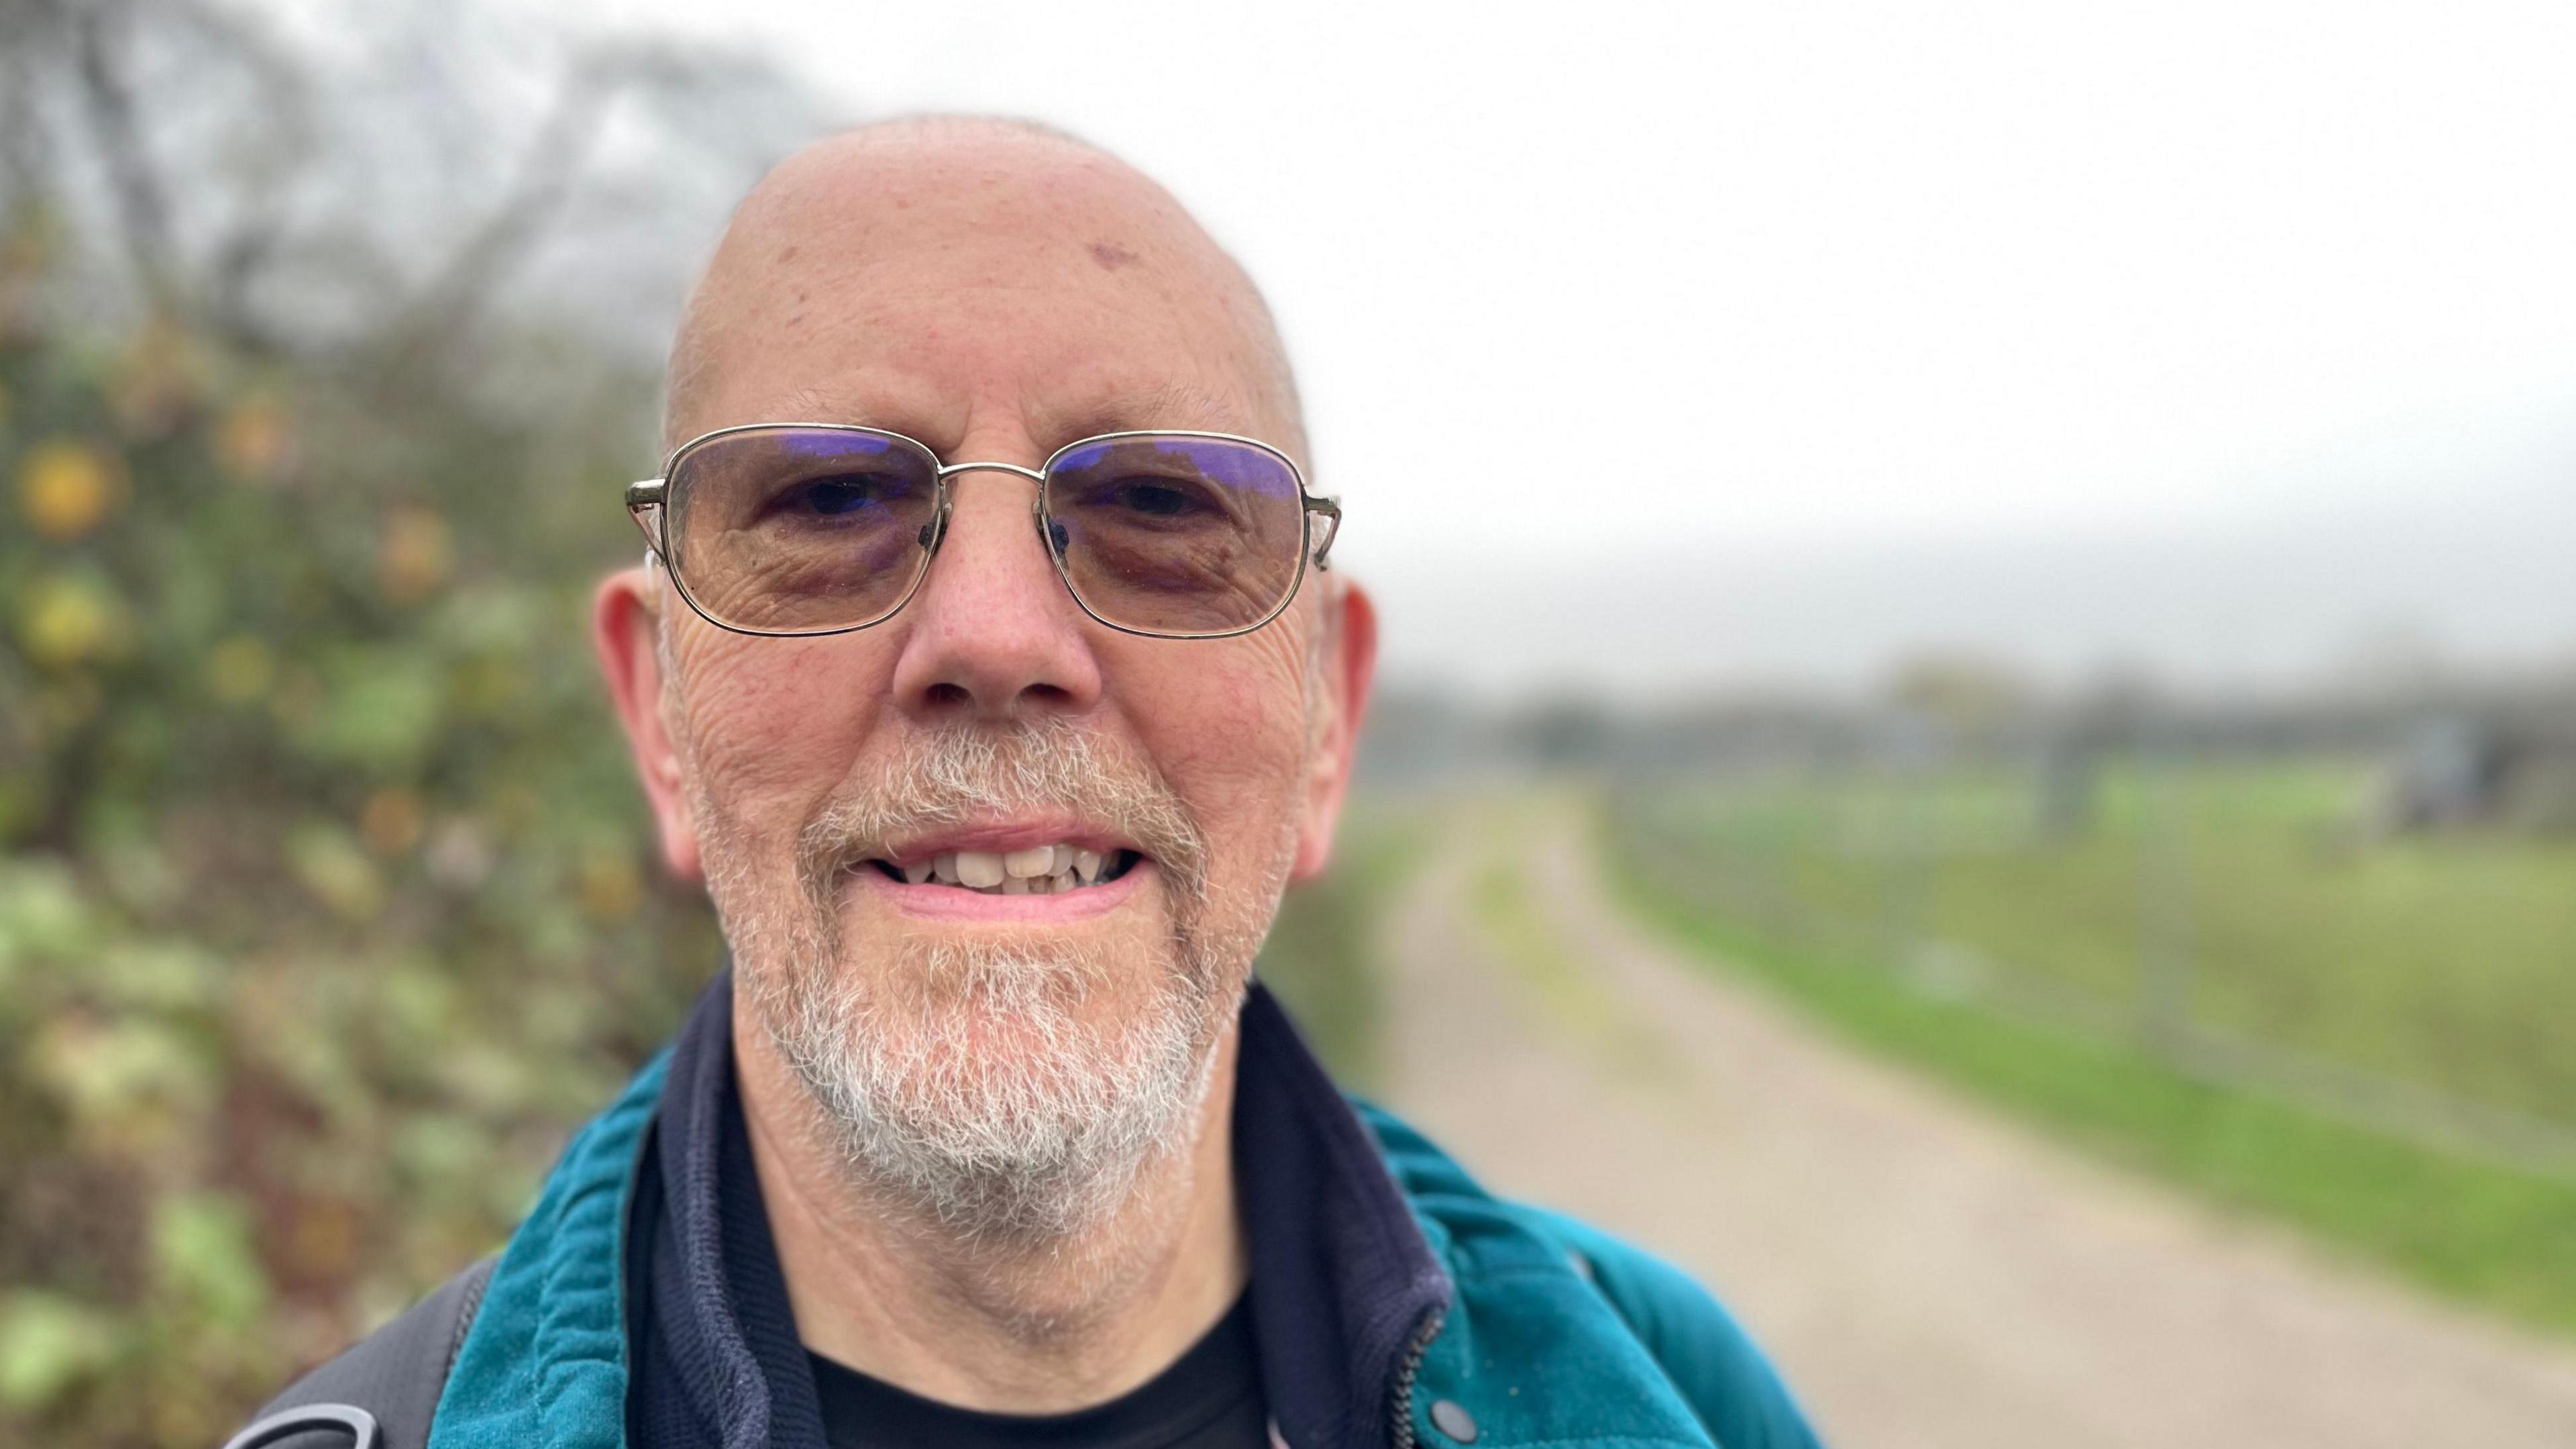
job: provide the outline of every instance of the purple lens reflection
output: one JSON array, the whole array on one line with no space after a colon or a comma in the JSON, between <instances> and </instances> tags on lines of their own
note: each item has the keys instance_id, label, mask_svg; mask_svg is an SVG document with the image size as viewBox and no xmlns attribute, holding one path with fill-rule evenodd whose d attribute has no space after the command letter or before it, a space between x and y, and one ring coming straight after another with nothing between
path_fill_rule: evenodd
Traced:
<instances>
[{"instance_id":1,"label":"purple lens reflection","mask_svg":"<svg viewBox=\"0 0 2576 1449\"><path fill-rule=\"evenodd\" d=\"M1203 479L1230 488L1279 497L1294 497L1299 490L1293 473L1281 459L1260 447L1230 440L1167 436L1113 440L1083 445L1062 455L1055 466L1061 471L1096 469L1122 450L1149 449L1152 454L1187 466Z\"/></svg>"},{"instance_id":2,"label":"purple lens reflection","mask_svg":"<svg viewBox=\"0 0 2576 1449\"><path fill-rule=\"evenodd\" d=\"M786 432L779 435L778 450L786 456L828 461L855 458L878 459L899 450L909 454L911 449L889 438L861 433L837 432L814 429Z\"/></svg>"},{"instance_id":3,"label":"purple lens reflection","mask_svg":"<svg viewBox=\"0 0 2576 1449\"><path fill-rule=\"evenodd\" d=\"M1303 489L1291 463L1253 442L1190 435L1148 434L1100 440L1069 449L1050 463L1044 495L1051 537L1066 579L1083 605L1108 624L1149 633L1187 636L1231 633L1261 624L1286 604L1300 575L1304 541Z\"/></svg>"},{"instance_id":4,"label":"purple lens reflection","mask_svg":"<svg viewBox=\"0 0 2576 1449\"><path fill-rule=\"evenodd\" d=\"M721 433L699 441L678 458L670 481L669 564L693 604L728 627L771 633L827 632L873 623L901 605L921 576L937 528L937 462L920 446L873 433L817 427L775 426Z\"/></svg>"}]
</instances>

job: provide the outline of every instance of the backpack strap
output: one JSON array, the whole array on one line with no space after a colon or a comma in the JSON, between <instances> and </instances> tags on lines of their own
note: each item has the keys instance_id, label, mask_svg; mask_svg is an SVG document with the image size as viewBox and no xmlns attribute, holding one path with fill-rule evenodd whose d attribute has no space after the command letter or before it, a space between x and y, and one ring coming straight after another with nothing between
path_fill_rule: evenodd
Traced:
<instances>
[{"instance_id":1,"label":"backpack strap","mask_svg":"<svg viewBox=\"0 0 2576 1449\"><path fill-rule=\"evenodd\" d=\"M224 1449L425 1449L439 1399L498 1260L488 1257L457 1275L403 1314L296 1382L262 1409L259 1419L230 1440Z\"/></svg>"}]
</instances>

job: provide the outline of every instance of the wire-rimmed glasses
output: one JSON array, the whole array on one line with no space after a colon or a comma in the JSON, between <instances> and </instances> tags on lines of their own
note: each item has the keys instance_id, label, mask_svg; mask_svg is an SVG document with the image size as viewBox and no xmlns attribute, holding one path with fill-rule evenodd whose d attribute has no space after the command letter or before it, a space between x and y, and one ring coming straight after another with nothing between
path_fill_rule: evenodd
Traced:
<instances>
[{"instance_id":1,"label":"wire-rimmed glasses","mask_svg":"<svg viewBox=\"0 0 2576 1449\"><path fill-rule=\"evenodd\" d=\"M687 603L710 623L738 633L775 636L834 634L869 627L895 615L916 592L947 530L956 476L975 471L1011 472L1038 484L1031 510L1039 540L1079 607L1107 627L1156 638L1220 638L1250 632L1275 618L1294 597L1309 562L1323 569L1341 518L1338 500L1310 495L1294 462L1271 445L1229 434L1187 431L1122 431L1069 442L1036 469L996 462L942 463L927 445L895 432L854 425L794 423L742 425L702 434L672 452L662 477L629 485L625 504Z\"/></svg>"}]
</instances>

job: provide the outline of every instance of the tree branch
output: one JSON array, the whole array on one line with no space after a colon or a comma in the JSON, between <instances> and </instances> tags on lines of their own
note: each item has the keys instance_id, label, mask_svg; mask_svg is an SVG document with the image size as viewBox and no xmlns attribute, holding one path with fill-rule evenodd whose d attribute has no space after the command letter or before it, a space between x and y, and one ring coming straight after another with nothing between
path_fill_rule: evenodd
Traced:
<instances>
[{"instance_id":1,"label":"tree branch","mask_svg":"<svg viewBox=\"0 0 2576 1449\"><path fill-rule=\"evenodd\" d=\"M102 4L75 19L76 70L85 107L107 171L128 256L144 295L157 310L174 311L181 300L173 263L167 195L144 140L116 47L131 31L131 4ZM112 24L125 33L112 38L107 31Z\"/></svg>"}]
</instances>

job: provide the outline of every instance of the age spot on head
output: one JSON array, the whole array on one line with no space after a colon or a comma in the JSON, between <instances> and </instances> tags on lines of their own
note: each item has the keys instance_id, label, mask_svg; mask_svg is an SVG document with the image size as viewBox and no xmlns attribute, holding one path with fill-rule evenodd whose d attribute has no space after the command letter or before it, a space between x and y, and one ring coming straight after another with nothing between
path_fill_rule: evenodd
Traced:
<instances>
[{"instance_id":1,"label":"age spot on head","mask_svg":"<svg viewBox=\"0 0 2576 1449\"><path fill-rule=\"evenodd\" d=\"M1105 270L1115 270L1140 260L1136 254L1113 243L1102 241L1090 244L1089 251L1096 263Z\"/></svg>"}]
</instances>

